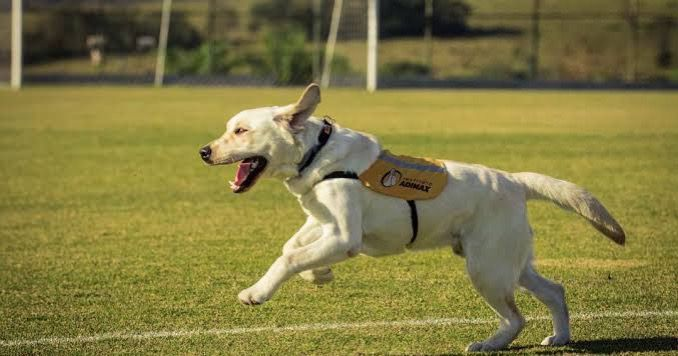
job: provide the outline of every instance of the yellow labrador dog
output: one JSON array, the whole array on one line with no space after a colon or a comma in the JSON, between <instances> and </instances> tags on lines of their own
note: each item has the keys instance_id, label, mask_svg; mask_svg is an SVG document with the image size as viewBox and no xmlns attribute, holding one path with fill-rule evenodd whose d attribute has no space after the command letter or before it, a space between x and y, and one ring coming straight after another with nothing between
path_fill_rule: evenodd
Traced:
<instances>
[{"instance_id":1,"label":"yellow labrador dog","mask_svg":"<svg viewBox=\"0 0 678 356\"><path fill-rule=\"evenodd\" d=\"M548 200L585 218L599 231L619 244L624 244L625 234L621 227L596 198L577 185L536 173L510 173L475 165L446 161L447 184L437 198L417 201L415 211L400 199L379 194L365 187L356 176L372 165L382 152L382 147L373 136L352 130L312 116L321 99L318 85L310 84L296 103L285 106L266 107L242 111L228 121L226 133L199 150L201 158L210 165L239 163L231 188L236 193L246 192L263 176L279 177L298 200L307 217L306 222L284 246L282 252L261 279L238 295L240 302L249 305L262 304L271 298L284 282L296 274L313 283L327 283L334 278L330 266L360 254L378 256L397 254L405 251L449 247L465 258L468 274L476 290L499 316L499 327L495 334L482 341L471 343L466 351L489 351L506 348L517 336L526 322L515 304L514 293L517 286L525 288L548 307L552 315L554 333L543 340L542 345L564 345L570 340L569 320L563 287L539 275L532 266L532 232L528 221L526 202L531 199Z\"/></svg>"}]
</instances>

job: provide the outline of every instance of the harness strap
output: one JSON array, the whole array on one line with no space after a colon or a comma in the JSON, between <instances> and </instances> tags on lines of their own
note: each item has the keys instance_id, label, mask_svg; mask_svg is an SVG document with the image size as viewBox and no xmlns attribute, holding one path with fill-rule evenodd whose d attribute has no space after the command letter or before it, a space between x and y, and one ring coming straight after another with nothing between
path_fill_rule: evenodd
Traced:
<instances>
[{"instance_id":1,"label":"harness strap","mask_svg":"<svg viewBox=\"0 0 678 356\"><path fill-rule=\"evenodd\" d=\"M418 216L416 204L415 200L406 200L407 203L410 209L410 213L411 223L413 233L408 246L414 243L417 237L418 233ZM355 172L345 171L335 171L328 174L323 177L322 181L333 179L352 179L359 180L359 176Z\"/></svg>"},{"instance_id":2,"label":"harness strap","mask_svg":"<svg viewBox=\"0 0 678 356\"><path fill-rule=\"evenodd\" d=\"M320 131L318 138L318 143L305 153L301 161L298 165L298 173L301 174L303 170L309 166L313 161L316 156L319 152L325 145L328 141L332 133L333 129L332 123L329 121L332 120L327 118L323 118L323 126Z\"/></svg>"},{"instance_id":3,"label":"harness strap","mask_svg":"<svg viewBox=\"0 0 678 356\"><path fill-rule=\"evenodd\" d=\"M334 171L324 176L322 180L337 179L341 178L348 179L352 179L359 180L359 176L356 173L347 171Z\"/></svg>"},{"instance_id":4,"label":"harness strap","mask_svg":"<svg viewBox=\"0 0 678 356\"><path fill-rule=\"evenodd\" d=\"M408 205L410 208L410 214L413 233L412 237L409 243L410 246L416 239L418 234L418 216L416 204L414 200L407 200Z\"/></svg>"}]
</instances>

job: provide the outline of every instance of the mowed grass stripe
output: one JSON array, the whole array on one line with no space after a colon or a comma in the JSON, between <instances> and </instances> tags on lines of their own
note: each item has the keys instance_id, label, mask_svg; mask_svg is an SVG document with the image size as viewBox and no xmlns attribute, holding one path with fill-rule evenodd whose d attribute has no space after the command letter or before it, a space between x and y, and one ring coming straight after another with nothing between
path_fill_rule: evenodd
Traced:
<instances>
[{"instance_id":1,"label":"mowed grass stripe","mask_svg":"<svg viewBox=\"0 0 678 356\"><path fill-rule=\"evenodd\" d=\"M411 327L479 324L496 323L497 319L455 318L434 318L430 319L358 322L354 323L326 323L304 324L279 327L259 327L216 329L139 332L114 332L88 336L64 337L49 337L32 340L22 340L0 341L0 346L6 347L21 346L28 346L42 344L56 345L60 344L97 342L111 340L136 340L201 336L216 336L266 332L277 333L311 331L344 330L383 327ZM578 320L583 321L595 319L620 318L672 318L678 316L678 311L639 311L586 313L570 315L571 320ZM551 316L534 316L525 318L529 321L536 320L551 320Z\"/></svg>"}]
</instances>

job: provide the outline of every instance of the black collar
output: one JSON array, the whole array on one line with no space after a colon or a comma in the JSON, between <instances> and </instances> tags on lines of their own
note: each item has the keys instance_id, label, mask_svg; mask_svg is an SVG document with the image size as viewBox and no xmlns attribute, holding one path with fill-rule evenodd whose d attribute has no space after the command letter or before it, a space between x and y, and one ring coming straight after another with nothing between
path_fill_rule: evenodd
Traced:
<instances>
[{"instance_id":1,"label":"black collar","mask_svg":"<svg viewBox=\"0 0 678 356\"><path fill-rule=\"evenodd\" d=\"M301 174L303 170L309 166L313 161L316 156L319 152L325 145L328 141L332 133L333 129L332 122L327 118L323 118L323 126L320 131L318 138L318 142L308 151L304 155L301 161L298 166L298 173Z\"/></svg>"}]
</instances>

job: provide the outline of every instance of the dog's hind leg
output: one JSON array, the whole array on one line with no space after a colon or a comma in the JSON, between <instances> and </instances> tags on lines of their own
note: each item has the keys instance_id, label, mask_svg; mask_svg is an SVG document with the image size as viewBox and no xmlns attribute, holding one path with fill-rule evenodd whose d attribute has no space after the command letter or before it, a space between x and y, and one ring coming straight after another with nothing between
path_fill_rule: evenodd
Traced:
<instances>
[{"instance_id":1,"label":"dog's hind leg","mask_svg":"<svg viewBox=\"0 0 678 356\"><path fill-rule=\"evenodd\" d=\"M282 249L283 255L291 252L296 249L303 247L317 240L322 234L322 230L320 224L312 217L308 217L305 223L285 244ZM328 283L333 280L333 272L329 266L303 271L299 273L300 278L315 284L323 284Z\"/></svg>"},{"instance_id":2,"label":"dog's hind leg","mask_svg":"<svg viewBox=\"0 0 678 356\"><path fill-rule=\"evenodd\" d=\"M485 340L472 343L467 347L467 351L493 351L503 349L509 345L518 335L524 326L525 320L518 309L515 302L514 293L518 283L518 278L531 251L531 232L525 216L517 206L510 210L506 209L500 215L493 211L493 216L482 218L482 223L467 235L462 237L463 250L466 256L466 265L469 276L475 288L482 296L499 317L500 321L498 330L491 336Z\"/></svg>"},{"instance_id":3,"label":"dog's hind leg","mask_svg":"<svg viewBox=\"0 0 678 356\"><path fill-rule=\"evenodd\" d=\"M565 299L564 289L561 285L551 281L538 274L532 266L531 262L528 262L523 270L519 279L519 285L526 289L549 308L553 319L553 328L554 334L545 338L541 344L546 346L551 345L563 345L569 342L570 337L568 308Z\"/></svg>"},{"instance_id":4,"label":"dog's hind leg","mask_svg":"<svg viewBox=\"0 0 678 356\"><path fill-rule=\"evenodd\" d=\"M465 351L491 351L503 349L511 343L517 336L523 328L525 321L515 303L514 294L514 286L506 281L497 278L493 275L481 270L468 270L474 285L474 286L500 318L499 327L495 334L483 341L471 343Z\"/></svg>"}]
</instances>

